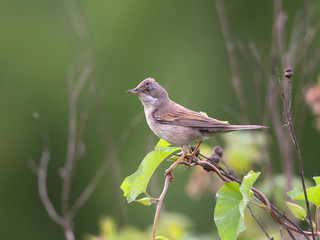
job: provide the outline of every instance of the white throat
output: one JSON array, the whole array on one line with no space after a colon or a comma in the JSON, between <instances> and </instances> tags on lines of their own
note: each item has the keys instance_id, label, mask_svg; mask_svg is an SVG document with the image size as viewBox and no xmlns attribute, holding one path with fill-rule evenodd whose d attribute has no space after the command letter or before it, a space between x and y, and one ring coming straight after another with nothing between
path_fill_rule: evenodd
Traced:
<instances>
[{"instance_id":1,"label":"white throat","mask_svg":"<svg viewBox=\"0 0 320 240\"><path fill-rule=\"evenodd\" d=\"M149 105L157 105L159 101L158 99L146 94L143 94L139 96L140 99L144 106Z\"/></svg>"}]
</instances>

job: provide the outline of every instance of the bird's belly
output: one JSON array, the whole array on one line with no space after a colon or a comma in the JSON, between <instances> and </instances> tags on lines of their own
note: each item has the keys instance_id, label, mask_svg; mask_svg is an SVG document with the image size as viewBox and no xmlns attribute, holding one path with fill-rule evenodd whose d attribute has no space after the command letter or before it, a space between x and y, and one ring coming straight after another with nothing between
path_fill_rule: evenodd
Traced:
<instances>
[{"instance_id":1,"label":"bird's belly","mask_svg":"<svg viewBox=\"0 0 320 240\"><path fill-rule=\"evenodd\" d=\"M197 130L194 129L189 127L173 125L165 124L155 123L151 121L148 121L148 124L151 129L158 137L162 138L168 142L172 144L177 146L186 145L198 142L207 139L208 137L203 135L202 133Z\"/></svg>"}]
</instances>

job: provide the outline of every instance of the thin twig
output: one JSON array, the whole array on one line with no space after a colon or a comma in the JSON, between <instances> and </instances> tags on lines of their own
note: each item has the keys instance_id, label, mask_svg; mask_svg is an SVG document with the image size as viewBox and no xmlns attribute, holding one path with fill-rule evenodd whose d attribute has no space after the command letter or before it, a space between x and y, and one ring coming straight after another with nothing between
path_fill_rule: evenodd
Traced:
<instances>
[{"instance_id":1,"label":"thin twig","mask_svg":"<svg viewBox=\"0 0 320 240\"><path fill-rule=\"evenodd\" d=\"M304 231L300 228L297 226L281 212L275 207L271 205L267 198L257 189L255 188L251 188L251 189L254 193L255 197L265 205L267 210L274 220L285 227L290 235L294 240L293 234L289 231L291 230L295 232L299 233L303 235L308 239L307 235L311 236L313 234L310 232ZM238 183L240 186L241 182L241 181L233 176L229 174L225 170L219 174L216 170L222 168L218 166L218 165L203 161L196 161L194 163L202 167L206 166L205 167L206 170L210 169L212 171L216 172L222 181L228 182L230 181L234 181ZM285 219L290 223L284 222L279 218L277 214L281 215L284 219ZM320 232L315 233L320 236ZM207 160L209 161L208 157Z\"/></svg>"},{"instance_id":2,"label":"thin twig","mask_svg":"<svg viewBox=\"0 0 320 240\"><path fill-rule=\"evenodd\" d=\"M245 118L245 121L248 117L248 110L246 105L243 91L240 79L240 74L238 65L235 52L235 48L230 31L226 15L225 5L224 4L224 0L216 0L217 11L220 23L221 28L225 42L231 69L232 73L232 83L237 96L242 113L242 114Z\"/></svg>"},{"instance_id":3,"label":"thin twig","mask_svg":"<svg viewBox=\"0 0 320 240\"><path fill-rule=\"evenodd\" d=\"M282 231L283 226L280 226L279 231L281 239L282 240L284 240L284 237Z\"/></svg>"},{"instance_id":4,"label":"thin twig","mask_svg":"<svg viewBox=\"0 0 320 240\"><path fill-rule=\"evenodd\" d=\"M72 207L70 208L69 213L71 217L74 217L84 204L89 198L92 194L104 174L105 170L106 170L110 163L110 159L112 159L112 156L110 156L106 158L106 159L99 168L89 183L77 199Z\"/></svg>"},{"instance_id":5,"label":"thin twig","mask_svg":"<svg viewBox=\"0 0 320 240\"><path fill-rule=\"evenodd\" d=\"M269 240L273 240L273 237L270 237L270 236L266 230L263 226L262 224L255 215L252 210L250 206L248 206L248 208L250 212L251 215L254 219L265 234Z\"/></svg>"},{"instance_id":6,"label":"thin twig","mask_svg":"<svg viewBox=\"0 0 320 240\"><path fill-rule=\"evenodd\" d=\"M69 99L69 114L68 141L66 159L64 168L62 170L62 191L61 195L62 205L62 211L65 219L67 219L71 228L73 220L72 221L72 216L69 215L69 200L74 167L75 164L77 143L79 142L77 132L77 101L86 81L88 80L92 69L91 65L86 65L83 69L78 79L74 84L70 90ZM67 81L70 82L70 80Z\"/></svg>"},{"instance_id":7,"label":"thin twig","mask_svg":"<svg viewBox=\"0 0 320 240\"><path fill-rule=\"evenodd\" d=\"M89 183L77 199L74 204L70 209L70 215L74 217L77 213L92 194L92 193L95 189L100 181L105 172L115 159L116 156L119 150L122 146L127 138L131 130L135 125L139 123L141 118L140 112L137 116L132 119L128 125L123 131L121 135L122 136L119 141L114 148L110 148L110 152L100 166ZM110 146L111 142L109 142ZM112 145L113 147L113 142Z\"/></svg>"},{"instance_id":8,"label":"thin twig","mask_svg":"<svg viewBox=\"0 0 320 240\"><path fill-rule=\"evenodd\" d=\"M310 209L309 202L306 189L305 180L304 176L302 158L300 148L297 140L296 137L293 126L290 112L287 105L283 87L278 69L276 67L277 79L280 86L282 98L286 116L286 119L289 130L290 135L295 148L296 152L298 156L299 167L300 171L300 175L304 193L306 205L307 207L308 217L311 221L310 226L313 240L315 240L315 238ZM291 100L291 95L289 97ZM287 77L290 78L292 77Z\"/></svg>"},{"instance_id":9,"label":"thin twig","mask_svg":"<svg viewBox=\"0 0 320 240\"><path fill-rule=\"evenodd\" d=\"M40 161L40 164L38 170L38 186L40 198L47 212L52 220L61 226L65 225L65 220L57 213L48 195L47 190L46 182L47 174L47 168L50 158L50 153L48 147L44 147Z\"/></svg>"},{"instance_id":10,"label":"thin twig","mask_svg":"<svg viewBox=\"0 0 320 240\"><path fill-rule=\"evenodd\" d=\"M267 100L270 111L271 116L272 124L279 147L280 152L282 160L282 169L284 172L286 180L286 187L285 191L287 192L292 189L292 185L294 176L293 170L292 155L292 151L289 138L284 132L281 121L282 117L279 113L278 95L276 85L273 74L268 74L268 85ZM280 22L284 19L281 17L282 9L282 0L273 0L273 23L272 38L270 56L270 68L269 72L272 73L278 61L279 47L279 39L285 38L277 36L284 33L279 28L284 24ZM262 69L264 68L262 65Z\"/></svg>"}]
</instances>

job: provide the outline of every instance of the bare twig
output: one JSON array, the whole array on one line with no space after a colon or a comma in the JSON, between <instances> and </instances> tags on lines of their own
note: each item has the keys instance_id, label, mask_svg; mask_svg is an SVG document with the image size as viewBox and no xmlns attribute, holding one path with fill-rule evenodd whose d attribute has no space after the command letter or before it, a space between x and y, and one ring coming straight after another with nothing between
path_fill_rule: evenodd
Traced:
<instances>
[{"instance_id":1,"label":"bare twig","mask_svg":"<svg viewBox=\"0 0 320 240\"><path fill-rule=\"evenodd\" d=\"M134 117L127 127L124 129L118 144L114 147L106 157L104 161L98 169L91 180L87 186L83 191L70 209L70 214L71 216L75 216L78 211L80 210L83 205L88 199L89 198L101 179L103 175L106 170L115 159L116 156L119 150L122 146L128 136L131 129L140 121L141 115L142 114L139 114L135 117Z\"/></svg>"},{"instance_id":2,"label":"bare twig","mask_svg":"<svg viewBox=\"0 0 320 240\"><path fill-rule=\"evenodd\" d=\"M231 69L232 73L232 83L237 96L242 113L242 114L245 118L246 122L249 115L248 114L248 110L246 105L243 91L240 79L240 74L238 65L235 52L235 48L229 28L228 22L227 20L225 7L224 2L223 0L216 0L217 11L221 27L225 42Z\"/></svg>"},{"instance_id":3,"label":"bare twig","mask_svg":"<svg viewBox=\"0 0 320 240\"><path fill-rule=\"evenodd\" d=\"M87 186L80 195L77 199L72 207L70 208L69 213L71 217L74 217L84 204L89 198L92 194L102 177L105 171L109 164L110 162L108 157L107 160L103 162Z\"/></svg>"},{"instance_id":4,"label":"bare twig","mask_svg":"<svg viewBox=\"0 0 320 240\"><path fill-rule=\"evenodd\" d=\"M290 99L289 101L289 108L288 106L287 104L285 95L279 72L277 68L276 67L277 78L279 85L280 85L282 98L285 111L287 125L288 125L290 135L295 148L296 152L298 156L299 167L300 171L300 175L304 193L306 205L307 207L308 217L310 220L310 226L312 234L313 240L315 240L314 230L313 227L311 213L306 188L304 175L303 168L302 158L300 148L297 140L295 134L292 122L290 109L289 109L290 106L291 108L291 101ZM286 74L286 77L290 80L292 76L287 76ZM291 88L291 81L289 82L290 86L290 90ZM291 99L291 95L288 97ZM290 92L291 94L291 89Z\"/></svg>"},{"instance_id":5,"label":"bare twig","mask_svg":"<svg viewBox=\"0 0 320 240\"><path fill-rule=\"evenodd\" d=\"M268 200L259 190L255 188L251 188L251 189L254 193L255 197L263 204L266 206L264 209L268 211L271 217L277 222L286 228L289 234L293 237L292 239L294 239L293 235L290 231L291 230L295 232L299 233L303 235L308 239L308 235L310 236L313 234L310 232L304 231L289 219L285 214L280 211L268 201ZM240 186L241 182L241 181L231 174L230 174L225 170L218 165L219 164L214 163L208 158L200 154L200 156L205 158L206 160L207 161L202 161L198 160L194 163L201 166L206 170L215 171L213 172L217 173L220 179L225 182L236 181ZM288 222L284 222L279 216L280 216L286 220ZM320 232L315 233L320 236Z\"/></svg>"},{"instance_id":6,"label":"bare twig","mask_svg":"<svg viewBox=\"0 0 320 240\"><path fill-rule=\"evenodd\" d=\"M48 195L47 190L46 182L47 174L47 168L50 158L50 153L48 147L44 147L40 161L40 165L38 169L38 186L40 198L45 207L46 210L52 220L61 226L65 225L65 220L60 216L59 216L54 207Z\"/></svg>"},{"instance_id":7,"label":"bare twig","mask_svg":"<svg viewBox=\"0 0 320 240\"><path fill-rule=\"evenodd\" d=\"M265 234L269 240L273 240L273 237L270 237L270 236L266 230L263 226L262 224L255 215L252 210L250 206L248 206L248 208L250 212L251 215L254 219Z\"/></svg>"},{"instance_id":8,"label":"bare twig","mask_svg":"<svg viewBox=\"0 0 320 240\"><path fill-rule=\"evenodd\" d=\"M294 175L293 170L292 151L289 138L284 132L282 125L280 111L278 101L278 94L273 74L268 74L268 87L267 100L270 111L272 124L279 147L280 152L282 160L282 169L284 172L286 179L286 192L292 189L293 177ZM284 23L279 22L284 20L282 16L282 0L273 0L273 26L271 47L270 58L270 73L272 73L276 65L278 60L279 46L280 39L284 38L277 35L284 33L280 30Z\"/></svg>"}]
</instances>

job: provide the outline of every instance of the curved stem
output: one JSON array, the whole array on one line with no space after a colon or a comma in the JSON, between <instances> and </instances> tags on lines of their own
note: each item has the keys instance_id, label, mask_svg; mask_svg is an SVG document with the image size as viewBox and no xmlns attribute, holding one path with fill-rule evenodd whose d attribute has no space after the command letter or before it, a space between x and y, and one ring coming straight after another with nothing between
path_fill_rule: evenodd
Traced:
<instances>
[{"instance_id":1,"label":"curved stem","mask_svg":"<svg viewBox=\"0 0 320 240\"><path fill-rule=\"evenodd\" d=\"M268 200L259 190L255 188L251 188L255 195L266 207L265 209L266 209L274 220L278 223L282 225L288 229L286 230L291 230L298 233L302 234L308 239L310 239L306 236L320 236L320 232L318 231L314 232L304 231L295 226L292 225L286 222L284 222L279 218L275 212L273 207ZM241 184L241 182L237 179L230 175L226 175L221 173L217 167L210 163L205 161L196 161L196 165L197 164L203 167L203 166L207 166L208 167L217 174L222 181L226 182L235 181L239 184Z\"/></svg>"},{"instance_id":2,"label":"curved stem","mask_svg":"<svg viewBox=\"0 0 320 240\"><path fill-rule=\"evenodd\" d=\"M167 191L170 179L170 175L168 173L165 178L165 182L163 190L158 200L157 209L156 207L156 212L154 220L152 235L152 240L155 240L156 234L156 230L159 217L159 215L163 201L164 198Z\"/></svg>"},{"instance_id":3,"label":"curved stem","mask_svg":"<svg viewBox=\"0 0 320 240\"><path fill-rule=\"evenodd\" d=\"M186 154L186 152L184 152L177 161L172 164L166 171L165 176L165 182L163 190L159 198L159 199L155 200L158 202L155 215L153 227L152 236L152 240L155 240L156 234L156 230L159 217L159 215L163 201L164 198L168 188L169 182L173 180L173 176L172 172L175 167L185 158ZM156 199L151 197L145 192L146 196L149 197L151 198L149 199Z\"/></svg>"}]
</instances>

